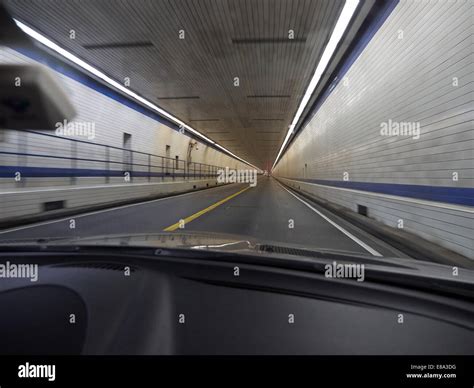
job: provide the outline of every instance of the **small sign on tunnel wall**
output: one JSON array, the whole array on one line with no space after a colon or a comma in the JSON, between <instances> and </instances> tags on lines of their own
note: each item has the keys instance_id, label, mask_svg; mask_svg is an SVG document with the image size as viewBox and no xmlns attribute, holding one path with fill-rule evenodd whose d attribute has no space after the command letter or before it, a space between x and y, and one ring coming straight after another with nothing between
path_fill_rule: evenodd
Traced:
<instances>
[{"instance_id":1,"label":"small sign on tunnel wall","mask_svg":"<svg viewBox=\"0 0 474 388\"><path fill-rule=\"evenodd\" d=\"M58 201L52 201L43 203L43 211L50 211L57 210L65 208L65 202L64 200L60 200Z\"/></svg>"},{"instance_id":2,"label":"small sign on tunnel wall","mask_svg":"<svg viewBox=\"0 0 474 388\"><path fill-rule=\"evenodd\" d=\"M364 216L368 216L368 208L366 206L360 205L358 203L357 208L358 214L360 214Z\"/></svg>"}]
</instances>

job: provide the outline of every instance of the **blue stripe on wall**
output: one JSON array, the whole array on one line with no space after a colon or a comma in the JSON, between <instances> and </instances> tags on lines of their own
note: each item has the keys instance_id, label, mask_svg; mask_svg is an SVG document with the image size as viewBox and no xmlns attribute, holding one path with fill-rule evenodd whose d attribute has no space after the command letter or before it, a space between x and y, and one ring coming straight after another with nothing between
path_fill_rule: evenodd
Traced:
<instances>
[{"instance_id":1,"label":"blue stripe on wall","mask_svg":"<svg viewBox=\"0 0 474 388\"><path fill-rule=\"evenodd\" d=\"M401 184L379 183L362 182L340 181L313 179L303 179L301 178L295 179L283 177L285 179L322 185L332 187L338 187L390 195L414 198L446 203L469 206L474 206L474 188L456 187L430 186Z\"/></svg>"},{"instance_id":2,"label":"blue stripe on wall","mask_svg":"<svg viewBox=\"0 0 474 388\"><path fill-rule=\"evenodd\" d=\"M0 178L13 178L17 172L20 172L23 178L59 178L82 177L123 177L125 171L130 172L130 177L174 177L185 177L184 173L169 174L158 172L139 171L117 170L89 169L38 167L6 166L0 166ZM190 172L185 176L194 177L209 177L213 174L196 173Z\"/></svg>"},{"instance_id":3,"label":"blue stripe on wall","mask_svg":"<svg viewBox=\"0 0 474 388\"><path fill-rule=\"evenodd\" d=\"M341 181L337 181L314 179L295 179L283 177L285 179L322 185L330 187L338 187L363 191L406 197L422 199L432 201L448 203L469 206L474 206L474 188L433 186L380 183ZM0 166L0 178L13 178L16 172L20 172L23 178L58 178L81 177L123 177L125 170L82 169L64 168L29 167L17 166ZM164 174L159 172L135 171L131 172L131 177L154 177L173 176ZM196 177L207 176L213 176L204 174L189 174ZM174 176L179 177L186 176L182 173L176 173Z\"/></svg>"}]
</instances>

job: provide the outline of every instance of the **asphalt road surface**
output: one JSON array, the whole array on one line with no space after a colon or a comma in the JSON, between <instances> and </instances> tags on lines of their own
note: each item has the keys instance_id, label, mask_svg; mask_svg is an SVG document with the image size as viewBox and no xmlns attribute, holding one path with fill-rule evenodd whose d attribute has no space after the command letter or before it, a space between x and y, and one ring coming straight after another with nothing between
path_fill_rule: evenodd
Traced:
<instances>
[{"instance_id":1,"label":"asphalt road surface","mask_svg":"<svg viewBox=\"0 0 474 388\"><path fill-rule=\"evenodd\" d=\"M317 205L284 187L273 178L260 177L255 187L250 187L246 184L233 184L155 200L98 211L6 230L0 232L0 240L25 238L72 237L83 237L118 234L155 233L166 231L172 232L178 229L180 220L184 220L184 230L224 233L255 238L259 240L302 245L307 247L342 250L378 256L403 256L398 251ZM76 223L75 229L69 229L69 221L72 217Z\"/></svg>"}]
</instances>

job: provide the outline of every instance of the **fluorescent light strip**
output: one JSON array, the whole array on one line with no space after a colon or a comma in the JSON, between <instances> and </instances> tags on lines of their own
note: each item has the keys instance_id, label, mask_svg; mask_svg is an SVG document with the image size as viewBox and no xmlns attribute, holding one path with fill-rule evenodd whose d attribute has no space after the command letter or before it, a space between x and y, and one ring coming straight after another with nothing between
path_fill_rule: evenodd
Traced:
<instances>
[{"instance_id":1,"label":"fluorescent light strip","mask_svg":"<svg viewBox=\"0 0 474 388\"><path fill-rule=\"evenodd\" d=\"M289 128L286 136L272 167L272 171L274 169L285 147L312 95L333 54L357 8L360 0L346 0L342 11L337 21L329 41L327 44L310 82L307 88L304 96Z\"/></svg>"},{"instance_id":2,"label":"fluorescent light strip","mask_svg":"<svg viewBox=\"0 0 474 388\"><path fill-rule=\"evenodd\" d=\"M34 39L82 68L117 89L144 105L157 112L161 115L169 119L205 141L219 148L228 154L240 161L259 170L259 169L243 159L237 156L228 150L180 120L141 96L125 87L113 79L61 47L49 39L34 30L17 19L14 19L15 23L28 35Z\"/></svg>"}]
</instances>

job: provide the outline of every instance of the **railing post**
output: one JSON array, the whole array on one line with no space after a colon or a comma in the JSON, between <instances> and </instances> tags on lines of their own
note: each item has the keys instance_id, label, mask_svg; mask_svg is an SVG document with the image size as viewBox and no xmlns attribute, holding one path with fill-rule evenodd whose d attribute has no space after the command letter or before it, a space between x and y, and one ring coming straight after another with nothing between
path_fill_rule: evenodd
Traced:
<instances>
[{"instance_id":1,"label":"railing post","mask_svg":"<svg viewBox=\"0 0 474 388\"><path fill-rule=\"evenodd\" d=\"M72 142L71 146L72 150L71 151L72 155L71 162L71 166L72 174L70 178L70 184L73 185L77 183L77 179L75 175L77 167L77 142L73 141Z\"/></svg>"},{"instance_id":2,"label":"railing post","mask_svg":"<svg viewBox=\"0 0 474 388\"><path fill-rule=\"evenodd\" d=\"M134 160L133 155L133 151L130 150L130 167L129 171L130 177L130 182L133 182L133 158Z\"/></svg>"},{"instance_id":3,"label":"railing post","mask_svg":"<svg viewBox=\"0 0 474 388\"><path fill-rule=\"evenodd\" d=\"M163 164L164 160L162 156L160 157L161 159L161 173L162 181L164 181L164 162Z\"/></svg>"},{"instance_id":4,"label":"railing post","mask_svg":"<svg viewBox=\"0 0 474 388\"><path fill-rule=\"evenodd\" d=\"M18 137L17 150L19 155L17 156L19 165L22 166L20 165L28 166L29 161L29 157L26 155L28 152L28 140L29 136L28 132L25 132L25 136L20 136ZM20 180L16 181L16 187L22 187L26 186L27 181L25 180L29 179L22 176Z\"/></svg>"},{"instance_id":5,"label":"railing post","mask_svg":"<svg viewBox=\"0 0 474 388\"><path fill-rule=\"evenodd\" d=\"M148 182L152 181L151 180L151 154L148 154Z\"/></svg>"},{"instance_id":6,"label":"railing post","mask_svg":"<svg viewBox=\"0 0 474 388\"><path fill-rule=\"evenodd\" d=\"M107 170L105 179L106 183L110 183L110 150L109 146L105 146L106 153L105 157L106 161L106 170Z\"/></svg>"}]
</instances>

